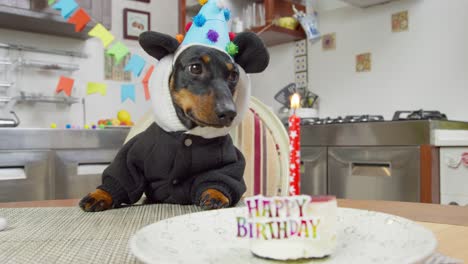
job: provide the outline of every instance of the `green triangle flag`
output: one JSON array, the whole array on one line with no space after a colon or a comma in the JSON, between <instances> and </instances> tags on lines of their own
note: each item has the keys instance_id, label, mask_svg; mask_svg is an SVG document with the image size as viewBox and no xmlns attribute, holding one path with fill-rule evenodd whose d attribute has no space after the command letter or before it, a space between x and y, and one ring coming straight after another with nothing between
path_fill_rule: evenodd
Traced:
<instances>
[{"instance_id":1,"label":"green triangle flag","mask_svg":"<svg viewBox=\"0 0 468 264\"><path fill-rule=\"evenodd\" d=\"M115 44L107 51L108 56L109 55L114 56L114 62L115 64L119 64L120 62L129 52L128 48L123 44L120 42L119 42Z\"/></svg>"},{"instance_id":2,"label":"green triangle flag","mask_svg":"<svg viewBox=\"0 0 468 264\"><path fill-rule=\"evenodd\" d=\"M48 0L48 5L50 5L54 4L56 0Z\"/></svg>"}]
</instances>

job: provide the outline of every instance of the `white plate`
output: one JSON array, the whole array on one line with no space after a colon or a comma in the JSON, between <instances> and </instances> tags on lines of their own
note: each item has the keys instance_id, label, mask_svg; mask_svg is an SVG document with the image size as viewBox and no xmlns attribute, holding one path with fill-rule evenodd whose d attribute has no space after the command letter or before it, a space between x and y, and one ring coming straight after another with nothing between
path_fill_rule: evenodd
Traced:
<instances>
[{"instance_id":1,"label":"white plate","mask_svg":"<svg viewBox=\"0 0 468 264\"><path fill-rule=\"evenodd\" d=\"M137 258L146 263L170 264L175 263L236 263L281 263L253 257L249 249L249 241L245 239L237 239L236 234L236 216L244 215L245 208L232 208L185 215L161 221L143 228L134 235L130 242L131 251L135 254ZM328 258L321 260L302 261L299 263L377 263L381 264L390 263L419 263L425 260L433 254L438 244L432 232L417 224L407 219L382 213L344 208L338 208L338 215L339 228L338 233L338 245L334 254Z\"/></svg>"}]
</instances>

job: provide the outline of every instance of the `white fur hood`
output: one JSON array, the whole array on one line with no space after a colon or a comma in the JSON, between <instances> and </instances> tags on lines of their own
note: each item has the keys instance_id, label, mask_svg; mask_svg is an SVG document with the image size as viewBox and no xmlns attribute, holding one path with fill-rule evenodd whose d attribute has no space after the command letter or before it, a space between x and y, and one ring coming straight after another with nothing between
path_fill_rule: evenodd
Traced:
<instances>
[{"instance_id":1,"label":"white fur hood","mask_svg":"<svg viewBox=\"0 0 468 264\"><path fill-rule=\"evenodd\" d=\"M239 67L240 75L239 80L234 97L234 101L237 109L237 115L230 127L219 128L209 127L196 127L190 130L188 130L180 121L177 115L170 95L169 82L173 65L174 55L172 54L161 59L155 68L155 72L150 81L150 92L155 121L157 125L167 132L173 132L186 131L185 133L198 136L205 138L214 138L224 136L228 134L232 128L236 127L243 119L248 107L248 101L250 97L250 80L248 76L241 67Z\"/></svg>"}]
</instances>

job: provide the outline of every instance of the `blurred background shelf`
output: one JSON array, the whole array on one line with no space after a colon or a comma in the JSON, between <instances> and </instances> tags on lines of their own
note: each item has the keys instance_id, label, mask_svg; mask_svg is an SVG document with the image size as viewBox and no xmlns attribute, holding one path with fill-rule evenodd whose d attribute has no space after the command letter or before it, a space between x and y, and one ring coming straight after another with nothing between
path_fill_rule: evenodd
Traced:
<instances>
[{"instance_id":1,"label":"blurred background shelf","mask_svg":"<svg viewBox=\"0 0 468 264\"><path fill-rule=\"evenodd\" d=\"M306 38L306 33L302 30L293 30L282 27L275 25L271 25L269 26L255 27L249 30L259 35L259 36L264 42L268 46L273 46L286 43L300 40Z\"/></svg>"},{"instance_id":2,"label":"blurred background shelf","mask_svg":"<svg viewBox=\"0 0 468 264\"><path fill-rule=\"evenodd\" d=\"M63 63L58 63L45 61L33 60L22 60L18 63L22 66L27 68L31 68L43 70L62 71L66 71L71 72L76 71L80 69L79 65L75 64Z\"/></svg>"},{"instance_id":3,"label":"blurred background shelf","mask_svg":"<svg viewBox=\"0 0 468 264\"><path fill-rule=\"evenodd\" d=\"M22 94L19 96L14 98L17 102L18 103L43 103L64 104L69 105L73 104L80 103L80 99L75 97L64 97L52 96L34 95Z\"/></svg>"},{"instance_id":4,"label":"blurred background shelf","mask_svg":"<svg viewBox=\"0 0 468 264\"><path fill-rule=\"evenodd\" d=\"M244 31L249 31L257 33L267 46L272 46L291 42L307 38L306 34L300 26L295 30L288 29L277 25L272 25L277 18L286 17L292 17L294 13L292 8L293 4L297 10L306 12L306 8L304 1L298 0L232 0L227 0L228 5L231 6L233 11L232 18L239 17L245 24L246 20L243 16L243 10L249 5L254 4L261 5L264 9L264 25L245 28ZM185 24L193 19L191 18L196 15L200 9L200 5L197 4L197 1L191 0L179 0L180 11L179 20L179 30L181 33L185 33Z\"/></svg>"}]
</instances>

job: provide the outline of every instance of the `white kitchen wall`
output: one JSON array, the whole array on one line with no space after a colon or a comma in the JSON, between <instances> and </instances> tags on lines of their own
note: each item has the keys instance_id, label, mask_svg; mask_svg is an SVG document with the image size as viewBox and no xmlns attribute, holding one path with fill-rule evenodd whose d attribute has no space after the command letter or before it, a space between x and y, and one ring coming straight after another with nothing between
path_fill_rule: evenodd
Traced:
<instances>
[{"instance_id":1,"label":"white kitchen wall","mask_svg":"<svg viewBox=\"0 0 468 264\"><path fill-rule=\"evenodd\" d=\"M270 56L270 63L268 68L264 72L257 74L251 74L252 86L252 95L256 97L271 108L277 113L281 105L274 100L274 95L282 88L295 81L294 70L294 43L290 43L271 47L269 48Z\"/></svg>"},{"instance_id":2,"label":"white kitchen wall","mask_svg":"<svg viewBox=\"0 0 468 264\"><path fill-rule=\"evenodd\" d=\"M421 108L429 110L439 110L447 114L451 120L468 120L468 29L468 1L462 0L441 1L437 0L401 0L378 6L362 9L351 7L343 7L320 13L320 25L322 33L336 32L337 46L335 51L322 51L321 44L309 45L309 88L320 95L320 116L335 116L349 114L382 114L387 118L391 118L395 110L415 110ZM391 33L391 13L409 10L409 32ZM372 52L372 71L367 73L355 73L355 55L365 52Z\"/></svg>"},{"instance_id":3,"label":"white kitchen wall","mask_svg":"<svg viewBox=\"0 0 468 264\"><path fill-rule=\"evenodd\" d=\"M82 69L69 75L76 80L74 95L80 97L85 97L87 82L104 82L108 84L107 96L93 95L86 97L86 118L88 123L95 123L98 119L115 117L118 110L124 109L130 112L134 120L138 120L149 108L149 102L144 101L144 93L141 84L136 85L136 104L128 100L124 103L120 103L120 86L123 82L112 82L104 80L104 49L98 39L80 40L10 30L0 29L0 42L15 43L46 48L79 51L88 54L89 58L83 59L33 53L25 53L25 58L32 59L48 60L58 62L78 63ZM172 35L176 34L178 30L178 1L164 1L152 0L150 4L124 0L113 1L112 12L112 32L117 40L123 40L123 9L128 8L151 11L151 29ZM50 104L42 104L38 103L33 105L17 105L15 108L22 121L21 127L49 127L50 123L55 122L60 127L64 127L68 123L83 126L83 104L75 104L70 107ZM48 72L39 72L32 70L25 70L18 74L17 89L23 91L53 95L60 74ZM143 56L149 64L155 60L147 56L139 46L137 41L125 40L124 42L131 51ZM0 49L0 58L9 55L7 51ZM141 79L133 77L132 83L139 83Z\"/></svg>"}]
</instances>

